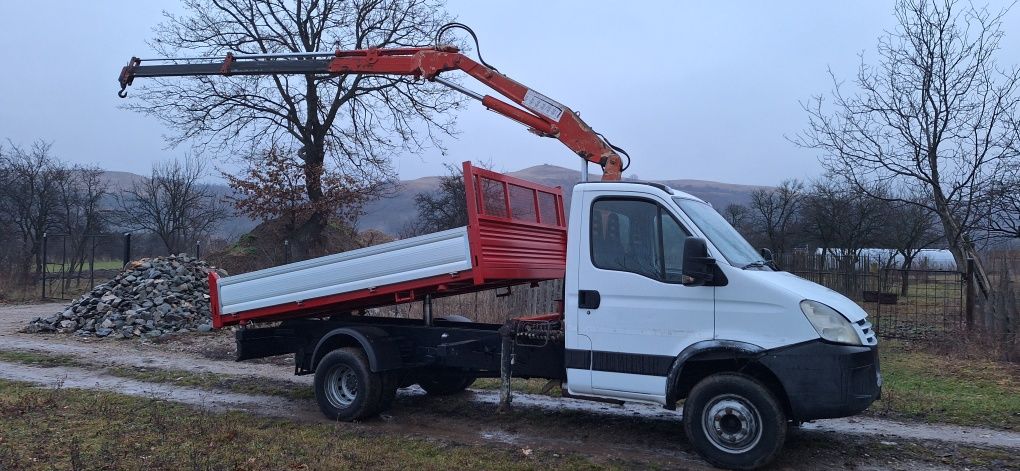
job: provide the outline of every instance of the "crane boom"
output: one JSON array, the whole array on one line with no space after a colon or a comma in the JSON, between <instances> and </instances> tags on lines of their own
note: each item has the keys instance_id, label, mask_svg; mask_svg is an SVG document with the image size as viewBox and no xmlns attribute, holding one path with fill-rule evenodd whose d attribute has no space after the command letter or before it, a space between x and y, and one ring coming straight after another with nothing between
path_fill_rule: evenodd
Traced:
<instances>
[{"instance_id":1,"label":"crane boom","mask_svg":"<svg viewBox=\"0 0 1020 471\"><path fill-rule=\"evenodd\" d=\"M571 109L466 56L453 46L436 47L380 48L303 53L243 55L228 54L220 58L131 59L121 72L119 79L121 87L120 96L125 97L127 88L138 77L225 76L240 75L251 76L284 74L325 75L365 74L370 75L403 75L438 82L479 101L488 109L522 124L539 136L556 138L583 159L602 166L604 182L620 180L623 167L621 158L614 147L589 126ZM443 78L438 74L459 69L519 106L515 106L491 95L481 95Z\"/></svg>"}]
</instances>

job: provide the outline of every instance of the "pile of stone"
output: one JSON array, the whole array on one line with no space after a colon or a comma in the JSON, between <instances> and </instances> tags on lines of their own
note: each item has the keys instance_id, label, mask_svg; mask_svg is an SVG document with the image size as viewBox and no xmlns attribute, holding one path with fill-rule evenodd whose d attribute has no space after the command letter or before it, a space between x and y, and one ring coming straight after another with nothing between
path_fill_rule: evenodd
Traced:
<instances>
[{"instance_id":1,"label":"pile of stone","mask_svg":"<svg viewBox=\"0 0 1020 471\"><path fill-rule=\"evenodd\" d=\"M175 333L206 332L212 329L207 276L211 268L203 261L182 254L134 261L113 279L96 287L73 302L64 310L46 318L36 318L25 328L24 332L57 332L105 338L155 338Z\"/></svg>"}]
</instances>

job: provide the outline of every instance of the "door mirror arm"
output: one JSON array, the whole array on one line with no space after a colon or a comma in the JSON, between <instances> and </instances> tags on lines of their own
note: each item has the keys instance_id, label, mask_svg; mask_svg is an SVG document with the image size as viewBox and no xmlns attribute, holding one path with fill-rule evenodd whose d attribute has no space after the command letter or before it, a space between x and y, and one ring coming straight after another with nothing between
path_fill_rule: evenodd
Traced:
<instances>
[{"instance_id":1,"label":"door mirror arm","mask_svg":"<svg viewBox=\"0 0 1020 471\"><path fill-rule=\"evenodd\" d=\"M710 256L707 249L707 245L704 239L693 237L687 237L684 242L684 246L682 266L682 283L686 286L702 286L708 284L713 284L719 271L714 258Z\"/></svg>"}]
</instances>

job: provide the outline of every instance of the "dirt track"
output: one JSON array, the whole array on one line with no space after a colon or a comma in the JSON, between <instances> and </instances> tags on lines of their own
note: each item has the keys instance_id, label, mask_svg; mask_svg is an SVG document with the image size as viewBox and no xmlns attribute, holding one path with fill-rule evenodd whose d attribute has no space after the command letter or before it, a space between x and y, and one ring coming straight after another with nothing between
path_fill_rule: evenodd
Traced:
<instances>
[{"instance_id":1,"label":"dirt track","mask_svg":"<svg viewBox=\"0 0 1020 471\"><path fill-rule=\"evenodd\" d=\"M493 413L497 395L491 391L476 391L454 398L429 398L416 388L401 391L395 407L378 419L351 425L381 432L431 436L459 443L482 443L589 454L594 457L632 462L637 466L653 465L691 469L706 467L685 442L679 424L679 414L658 407L636 404L618 406L524 394L515 395L515 413L500 417ZM896 422L866 417L818 421L805 425L790 438L789 452L776 467L825 469L850 463L859 468L930 468L942 466L938 459L948 449L963 446L1020 450L1020 433L965 427ZM112 365L172 369L281 380L310 385L310 378L293 376L291 367L265 363L241 363L220 359L229 356L231 337L227 331L159 344L110 340L98 341L57 334L47 335L17 333L30 319L55 313L62 305L0 306L0 349L65 354L99 367ZM84 369L64 367L45 368L0 362L0 378L31 382L42 385L105 390L169 400L215 410L232 409L302 421L322 421L313 401L213 391L136 381ZM905 442L920 443L932 450L932 461L897 457L896 448ZM818 448L845 445L843 456L820 452ZM873 449L879 443L885 449L860 456L855 450ZM1019 461L1005 466L1020 466Z\"/></svg>"}]
</instances>

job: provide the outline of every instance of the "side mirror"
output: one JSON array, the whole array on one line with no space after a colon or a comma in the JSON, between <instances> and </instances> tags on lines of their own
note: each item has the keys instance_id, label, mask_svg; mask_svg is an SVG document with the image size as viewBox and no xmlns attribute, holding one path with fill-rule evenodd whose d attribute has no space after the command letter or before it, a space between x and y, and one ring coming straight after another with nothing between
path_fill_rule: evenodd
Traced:
<instances>
[{"instance_id":1,"label":"side mirror","mask_svg":"<svg viewBox=\"0 0 1020 471\"><path fill-rule=\"evenodd\" d=\"M709 256L706 243L704 239L693 237L687 237L684 243L683 260L682 264L683 284L687 286L701 286L713 281L715 269L715 259Z\"/></svg>"},{"instance_id":2,"label":"side mirror","mask_svg":"<svg viewBox=\"0 0 1020 471\"><path fill-rule=\"evenodd\" d=\"M779 271L779 269L775 262L775 258L772 251L768 248L761 248L760 253L767 266L776 271Z\"/></svg>"}]
</instances>

